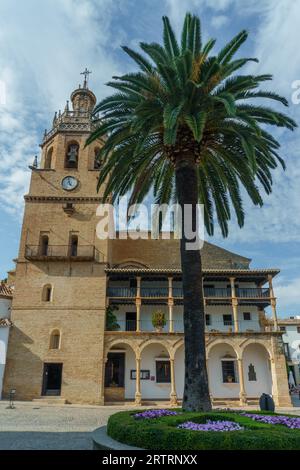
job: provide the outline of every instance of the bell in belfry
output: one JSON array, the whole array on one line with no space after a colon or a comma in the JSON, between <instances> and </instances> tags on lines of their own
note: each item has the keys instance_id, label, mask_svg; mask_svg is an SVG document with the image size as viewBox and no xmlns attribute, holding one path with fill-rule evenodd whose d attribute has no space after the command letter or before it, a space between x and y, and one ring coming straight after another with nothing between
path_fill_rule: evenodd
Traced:
<instances>
[{"instance_id":1,"label":"bell in belfry","mask_svg":"<svg viewBox=\"0 0 300 470\"><path fill-rule=\"evenodd\" d=\"M77 165L78 153L78 147L75 143L74 145L70 145L68 155L68 164L72 165L70 166L75 166Z\"/></svg>"}]
</instances>

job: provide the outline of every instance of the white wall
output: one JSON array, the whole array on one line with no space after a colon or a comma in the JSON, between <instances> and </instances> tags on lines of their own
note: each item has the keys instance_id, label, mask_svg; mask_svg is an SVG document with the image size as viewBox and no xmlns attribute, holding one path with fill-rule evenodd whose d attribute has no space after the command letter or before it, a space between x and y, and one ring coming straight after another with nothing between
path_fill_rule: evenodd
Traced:
<instances>
[{"instance_id":1,"label":"white wall","mask_svg":"<svg viewBox=\"0 0 300 470\"><path fill-rule=\"evenodd\" d=\"M245 350L243 358L245 390L248 397L253 398L258 397L263 393L272 393L272 381L267 351L262 346L255 344L250 344ZM212 396L216 398L239 398L239 393L240 389L237 362L235 360L235 372L237 383L223 383L222 368L222 358L228 354L235 357L234 351L230 345L224 344L218 344L209 351L208 367L209 385ZM150 370L150 376L155 380L141 380L141 389L142 399L163 399L168 400L170 396L170 384L161 384L156 382L156 359L161 358L168 358L167 350L161 344L153 343L148 346L143 350L141 358L141 370ZM135 354L129 346L120 343L120 347L116 346L116 350L125 352L125 399L135 400L136 381L130 379L130 371L136 369ZM176 352L175 359L175 379L177 396L181 399L183 395L184 385L184 348L182 347ZM254 365L257 381L249 381L248 376L248 368L250 363Z\"/></svg>"},{"instance_id":2,"label":"white wall","mask_svg":"<svg viewBox=\"0 0 300 470\"><path fill-rule=\"evenodd\" d=\"M229 327L223 324L223 314L231 314L233 318L232 306L228 305L209 305L205 307L205 312L210 315L211 325L207 327L207 331L213 330L228 331ZM256 331L260 331L258 310L256 306L239 306L238 311L239 327L241 331L251 330ZM153 312L160 310L164 312L166 317L167 323L163 331L167 333L169 325L169 312L167 304L156 305L142 304L141 307L141 331L154 331L154 328L152 324L152 316ZM126 305L119 305L119 310L115 312L120 326L120 331L125 331L125 326L126 312L135 312L136 308L134 304L130 304ZM173 312L174 332L183 332L183 305L175 305L173 308ZM252 320L248 321L243 320L243 312L250 312Z\"/></svg>"},{"instance_id":3,"label":"white wall","mask_svg":"<svg viewBox=\"0 0 300 470\"><path fill-rule=\"evenodd\" d=\"M224 344L219 344L211 348L209 352L208 363L208 368L209 386L211 394L216 398L239 398L239 383L223 383L222 368L222 358L227 355L237 357L233 349L230 345ZM235 360L235 374L238 380L237 364Z\"/></svg>"},{"instance_id":4,"label":"white wall","mask_svg":"<svg viewBox=\"0 0 300 470\"><path fill-rule=\"evenodd\" d=\"M4 373L6 361L7 347L8 343L9 331L9 327L0 327L0 398L1 400ZM10 314L11 300L9 299L0 298L0 318L10 318Z\"/></svg>"},{"instance_id":5,"label":"white wall","mask_svg":"<svg viewBox=\"0 0 300 470\"><path fill-rule=\"evenodd\" d=\"M10 318L10 314L11 300L9 299L4 298L0 298L0 318Z\"/></svg>"},{"instance_id":6,"label":"white wall","mask_svg":"<svg viewBox=\"0 0 300 470\"><path fill-rule=\"evenodd\" d=\"M263 393L272 394L272 380L271 376L270 363L268 358L268 354L264 347L258 344L251 344L245 348L243 356L244 378L245 386L245 390L248 397L259 397ZM248 372L250 363L253 365L256 373L256 381L249 381Z\"/></svg>"}]
</instances>

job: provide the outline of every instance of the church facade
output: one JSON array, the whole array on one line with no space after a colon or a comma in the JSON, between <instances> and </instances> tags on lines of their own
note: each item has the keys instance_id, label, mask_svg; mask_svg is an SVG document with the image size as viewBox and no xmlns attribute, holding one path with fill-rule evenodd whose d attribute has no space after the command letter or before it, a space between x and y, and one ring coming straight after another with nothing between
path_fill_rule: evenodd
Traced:
<instances>
[{"instance_id":1,"label":"church facade","mask_svg":"<svg viewBox=\"0 0 300 470\"><path fill-rule=\"evenodd\" d=\"M176 404L182 398L184 381L183 303L178 239L123 239L101 240L95 235L99 217L95 214L103 193L95 191L101 164L97 159L101 141L85 147L86 139L92 129L91 112L97 100L85 83L71 94L72 107L67 103L64 112L54 116L52 129L44 134L40 165L33 164L29 193L25 197L25 209L17 265L11 317L11 325L3 392L6 397L11 389L16 389L16 398L21 400L48 399L74 403L100 404L133 401L137 404L161 399ZM202 252L204 273L203 282L205 296L207 361L211 397L215 404L237 404L256 403L262 392L272 394L278 407L290 405L283 343L276 316L276 300L271 279L280 272L275 269L251 269L249 259L205 242ZM163 324L158 327L151 321L154 315L163 317ZM264 309L270 305L272 310L272 321L267 320Z\"/></svg>"}]
</instances>

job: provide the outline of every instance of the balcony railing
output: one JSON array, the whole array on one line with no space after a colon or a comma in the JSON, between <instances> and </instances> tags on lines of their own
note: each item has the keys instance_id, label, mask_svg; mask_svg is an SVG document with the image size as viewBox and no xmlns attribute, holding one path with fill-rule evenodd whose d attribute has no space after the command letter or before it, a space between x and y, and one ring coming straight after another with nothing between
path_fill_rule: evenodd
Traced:
<instances>
[{"instance_id":1,"label":"balcony railing","mask_svg":"<svg viewBox=\"0 0 300 470\"><path fill-rule=\"evenodd\" d=\"M231 296L231 289L225 288L224 288L205 287L204 288L204 296L210 298L208 297L230 298Z\"/></svg>"},{"instance_id":2,"label":"balcony railing","mask_svg":"<svg viewBox=\"0 0 300 470\"><path fill-rule=\"evenodd\" d=\"M270 297L270 292L269 288L244 288L238 287L236 295L240 298L266 298Z\"/></svg>"},{"instance_id":3,"label":"balcony railing","mask_svg":"<svg viewBox=\"0 0 300 470\"><path fill-rule=\"evenodd\" d=\"M94 260L100 262L104 261L104 257L102 253L97 250L93 245L78 245L76 248L69 245L48 245L47 247L39 245L26 245L25 250L25 258L31 260L58 260L87 261Z\"/></svg>"},{"instance_id":4,"label":"balcony railing","mask_svg":"<svg viewBox=\"0 0 300 470\"><path fill-rule=\"evenodd\" d=\"M136 296L136 288L124 287L109 287L108 290L108 296L111 297L130 298L132 298Z\"/></svg>"},{"instance_id":5,"label":"balcony railing","mask_svg":"<svg viewBox=\"0 0 300 470\"><path fill-rule=\"evenodd\" d=\"M168 297L168 293L169 291L167 287L142 287L141 290L141 297L148 297L152 298L153 297L157 298L164 297Z\"/></svg>"},{"instance_id":6,"label":"balcony railing","mask_svg":"<svg viewBox=\"0 0 300 470\"><path fill-rule=\"evenodd\" d=\"M268 288L238 288L235 295L239 298L245 299L270 298L270 292ZM141 297L148 298L167 298L169 294L168 287L141 287ZM208 298L231 299L231 288L222 288L204 287L204 296ZM136 289L125 287L109 287L108 294L111 297L135 297L136 293ZM173 287L173 298L183 298L183 289L180 287Z\"/></svg>"}]
</instances>

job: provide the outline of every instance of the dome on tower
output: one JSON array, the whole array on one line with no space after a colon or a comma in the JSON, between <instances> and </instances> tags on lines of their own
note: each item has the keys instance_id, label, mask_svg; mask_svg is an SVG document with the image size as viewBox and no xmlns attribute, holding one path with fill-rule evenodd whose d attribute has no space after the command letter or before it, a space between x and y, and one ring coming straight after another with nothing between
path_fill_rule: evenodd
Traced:
<instances>
[{"instance_id":1,"label":"dome on tower","mask_svg":"<svg viewBox=\"0 0 300 470\"><path fill-rule=\"evenodd\" d=\"M87 68L80 74L84 75L84 80L83 87L79 86L71 95L71 99L74 111L85 112L92 112L93 109L96 103L96 97L93 92L89 90L88 85L88 77L91 72Z\"/></svg>"}]
</instances>

